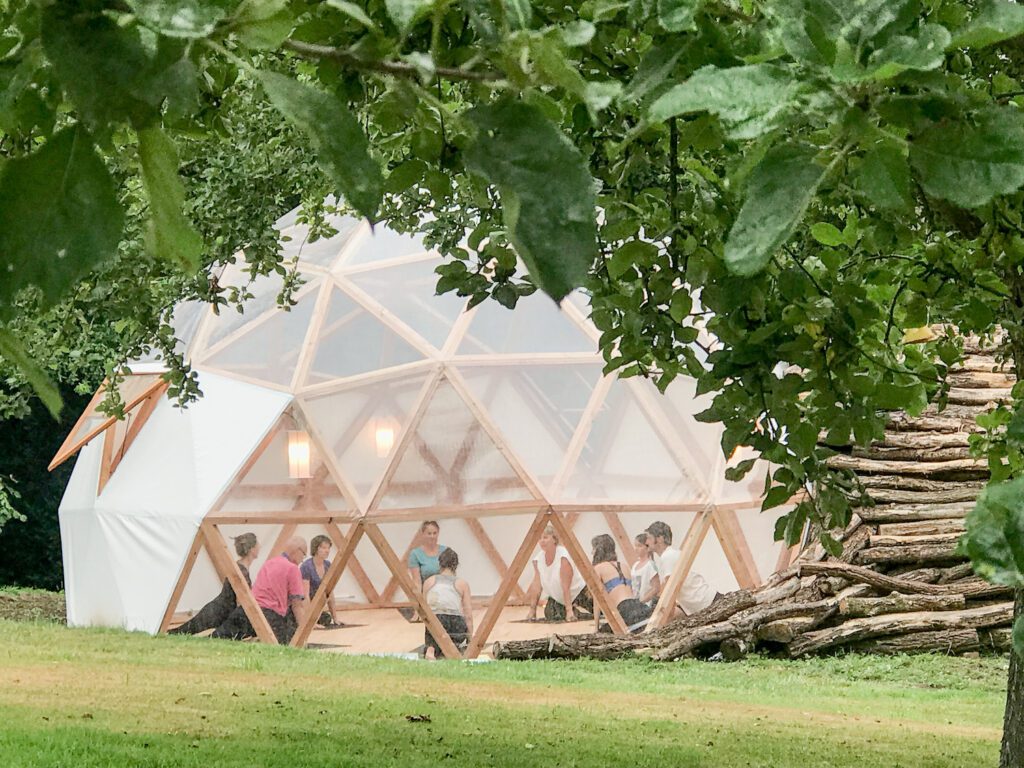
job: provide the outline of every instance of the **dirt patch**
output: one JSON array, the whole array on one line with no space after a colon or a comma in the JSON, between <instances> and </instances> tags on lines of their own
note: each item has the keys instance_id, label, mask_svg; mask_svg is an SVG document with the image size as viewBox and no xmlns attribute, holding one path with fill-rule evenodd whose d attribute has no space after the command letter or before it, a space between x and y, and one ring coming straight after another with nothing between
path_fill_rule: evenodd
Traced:
<instances>
[{"instance_id":1,"label":"dirt patch","mask_svg":"<svg viewBox=\"0 0 1024 768\"><path fill-rule=\"evenodd\" d=\"M66 610L64 593L56 593L43 590L25 589L8 589L0 588L0 619L19 621L40 621L62 623L66 623Z\"/></svg>"}]
</instances>

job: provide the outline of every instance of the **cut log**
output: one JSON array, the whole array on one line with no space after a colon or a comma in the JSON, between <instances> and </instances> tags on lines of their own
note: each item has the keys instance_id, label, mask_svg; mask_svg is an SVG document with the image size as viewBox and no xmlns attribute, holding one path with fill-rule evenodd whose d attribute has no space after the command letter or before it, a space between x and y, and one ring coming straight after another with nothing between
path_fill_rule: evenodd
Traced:
<instances>
[{"instance_id":1,"label":"cut log","mask_svg":"<svg viewBox=\"0 0 1024 768\"><path fill-rule=\"evenodd\" d=\"M904 430L910 432L920 432L924 431L944 433L955 433L962 432L971 433L984 431L976 424L975 417L984 409L977 409L976 413L962 417L942 414L936 415L924 415L917 417L911 417L902 413L892 414L886 425L886 430Z\"/></svg>"},{"instance_id":2,"label":"cut log","mask_svg":"<svg viewBox=\"0 0 1024 768\"><path fill-rule=\"evenodd\" d=\"M971 628L965 628L903 634L890 637L868 640L850 644L847 648L858 652L885 655L920 653L940 653L948 655L955 655L978 650L980 646L979 631Z\"/></svg>"},{"instance_id":3,"label":"cut log","mask_svg":"<svg viewBox=\"0 0 1024 768\"><path fill-rule=\"evenodd\" d=\"M979 637L982 649L1002 653L1009 652L1013 648L1012 637L1012 627L996 627L979 631Z\"/></svg>"},{"instance_id":4,"label":"cut log","mask_svg":"<svg viewBox=\"0 0 1024 768\"><path fill-rule=\"evenodd\" d=\"M963 519L951 519L949 520L931 520L903 523L886 523L878 526L878 536L926 536L950 533L962 534L966 527Z\"/></svg>"},{"instance_id":5,"label":"cut log","mask_svg":"<svg viewBox=\"0 0 1024 768\"><path fill-rule=\"evenodd\" d=\"M800 578L794 578L784 583L771 588L758 591L754 594L754 598L757 604L771 604L788 598L792 596L801 588Z\"/></svg>"},{"instance_id":6,"label":"cut log","mask_svg":"<svg viewBox=\"0 0 1024 768\"><path fill-rule=\"evenodd\" d=\"M855 457L887 461L926 462L943 462L970 459L970 451L968 447L893 447L884 445L865 448L853 447L851 455Z\"/></svg>"},{"instance_id":7,"label":"cut log","mask_svg":"<svg viewBox=\"0 0 1024 768\"><path fill-rule=\"evenodd\" d=\"M866 522L909 522L913 520L935 520L957 518L964 518L973 508L981 490L973 486L945 490L945 492L932 494L913 490L877 490L870 494L877 506L860 508L856 511ZM971 502L964 505L958 502Z\"/></svg>"},{"instance_id":8,"label":"cut log","mask_svg":"<svg viewBox=\"0 0 1024 768\"><path fill-rule=\"evenodd\" d=\"M951 386L961 388L1011 388L1016 382L1016 376L1012 373L984 370L955 370L948 373L947 380Z\"/></svg>"},{"instance_id":9,"label":"cut log","mask_svg":"<svg viewBox=\"0 0 1024 768\"><path fill-rule=\"evenodd\" d=\"M966 487L971 487L977 495L984 486L984 482L973 477L940 480L931 478L913 477L907 477L899 475L867 475L857 478L874 498L876 489L884 489L910 491L933 491L943 493L962 489Z\"/></svg>"},{"instance_id":10,"label":"cut log","mask_svg":"<svg viewBox=\"0 0 1024 768\"><path fill-rule=\"evenodd\" d=\"M734 637L723 640L720 645L719 649L724 660L730 662L742 660L754 647L754 641L752 637Z\"/></svg>"},{"instance_id":11,"label":"cut log","mask_svg":"<svg viewBox=\"0 0 1024 768\"><path fill-rule=\"evenodd\" d=\"M854 597L842 599L839 603L839 612L841 616L849 618L861 618L888 614L918 611L936 611L957 610L965 608L965 600L963 595L905 595L894 593L886 597L875 598L869 597Z\"/></svg>"},{"instance_id":12,"label":"cut log","mask_svg":"<svg viewBox=\"0 0 1024 768\"><path fill-rule=\"evenodd\" d=\"M923 433L915 432L887 432L883 440L872 444L872 447L915 449L960 448L969 446L969 434L964 432L942 433L927 432Z\"/></svg>"},{"instance_id":13,"label":"cut log","mask_svg":"<svg viewBox=\"0 0 1024 768\"><path fill-rule=\"evenodd\" d=\"M968 371L989 372L1000 372L1008 374L1012 374L1014 370L1013 363L1008 360L1000 362L993 355L979 354L967 356L950 370L953 372Z\"/></svg>"},{"instance_id":14,"label":"cut log","mask_svg":"<svg viewBox=\"0 0 1024 768\"><path fill-rule=\"evenodd\" d=\"M955 543L962 537L962 531L957 532L909 535L886 535L880 534L870 536L870 547L879 547Z\"/></svg>"},{"instance_id":15,"label":"cut log","mask_svg":"<svg viewBox=\"0 0 1024 768\"><path fill-rule=\"evenodd\" d=\"M1011 401L1011 387L1000 388L992 387L981 389L951 387L948 394L948 400L949 404L968 405L985 405Z\"/></svg>"},{"instance_id":16,"label":"cut log","mask_svg":"<svg viewBox=\"0 0 1024 768\"><path fill-rule=\"evenodd\" d=\"M877 460L841 455L826 458L826 463L830 468L835 469L877 474L892 474L896 473L904 475L921 476L937 475L944 472L968 472L982 474L987 474L987 464L981 459L960 459L948 461L925 462Z\"/></svg>"},{"instance_id":17,"label":"cut log","mask_svg":"<svg viewBox=\"0 0 1024 768\"><path fill-rule=\"evenodd\" d=\"M852 581L868 584L888 592L898 592L904 594L928 594L939 595L962 594L967 599L978 599L1011 595L1013 588L990 584L979 578L966 579L950 584L933 584L888 576L861 566L832 562L825 563L801 563L800 570L802 575L814 575L821 574L844 577Z\"/></svg>"},{"instance_id":18,"label":"cut log","mask_svg":"<svg viewBox=\"0 0 1024 768\"><path fill-rule=\"evenodd\" d=\"M936 583L944 584L958 581L973 576L973 567L969 562L954 566L945 570Z\"/></svg>"},{"instance_id":19,"label":"cut log","mask_svg":"<svg viewBox=\"0 0 1024 768\"><path fill-rule=\"evenodd\" d=\"M848 563L853 562L866 547L868 547L871 536L871 527L863 524L859 529L850 536L843 544L842 552L838 558L840 562Z\"/></svg>"},{"instance_id":20,"label":"cut log","mask_svg":"<svg viewBox=\"0 0 1024 768\"><path fill-rule=\"evenodd\" d=\"M821 622L821 617L801 616L781 619L761 624L756 631L756 638L762 641L783 644L789 644L797 637L819 626Z\"/></svg>"},{"instance_id":21,"label":"cut log","mask_svg":"<svg viewBox=\"0 0 1024 768\"><path fill-rule=\"evenodd\" d=\"M956 540L947 543L939 544L870 547L856 554L856 563L873 563L884 564L930 562L947 562L964 560L965 556L959 553Z\"/></svg>"},{"instance_id":22,"label":"cut log","mask_svg":"<svg viewBox=\"0 0 1024 768\"><path fill-rule=\"evenodd\" d=\"M1011 620L1013 612L1013 602L1005 602L997 605L954 611L919 612L885 615L859 619L852 619L836 626L809 632L798 638L789 646L789 653L793 658L821 652L832 647L872 638L896 634L966 628L976 629L1004 625Z\"/></svg>"},{"instance_id":23,"label":"cut log","mask_svg":"<svg viewBox=\"0 0 1024 768\"><path fill-rule=\"evenodd\" d=\"M691 615L682 617L659 629L648 633L649 637L656 639L674 636L680 632L695 627L725 621L737 613L753 607L758 603L752 593L746 590L737 590L727 594L706 608Z\"/></svg>"}]
</instances>

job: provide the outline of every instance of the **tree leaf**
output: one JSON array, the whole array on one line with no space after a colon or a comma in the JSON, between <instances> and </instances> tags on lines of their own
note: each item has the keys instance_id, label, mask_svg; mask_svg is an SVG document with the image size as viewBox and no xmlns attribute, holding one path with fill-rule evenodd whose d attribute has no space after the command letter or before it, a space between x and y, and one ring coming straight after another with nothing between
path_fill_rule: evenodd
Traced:
<instances>
[{"instance_id":1,"label":"tree leaf","mask_svg":"<svg viewBox=\"0 0 1024 768\"><path fill-rule=\"evenodd\" d=\"M913 203L910 169L905 154L896 148L889 146L880 146L870 150L865 154L855 181L856 187L867 199L877 207L884 210L906 210L912 207Z\"/></svg>"},{"instance_id":2,"label":"tree leaf","mask_svg":"<svg viewBox=\"0 0 1024 768\"><path fill-rule=\"evenodd\" d=\"M281 74L263 71L257 75L273 106L307 136L317 154L319 163L340 194L359 213L371 219L376 215L382 199L383 181L380 167L369 154L369 144L354 115L337 99L317 89Z\"/></svg>"},{"instance_id":3,"label":"tree leaf","mask_svg":"<svg viewBox=\"0 0 1024 768\"><path fill-rule=\"evenodd\" d=\"M670 32L681 32L695 30L695 15L704 0L658 0L657 9L659 22L664 29Z\"/></svg>"},{"instance_id":4,"label":"tree leaf","mask_svg":"<svg viewBox=\"0 0 1024 768\"><path fill-rule=\"evenodd\" d=\"M768 63L723 69L711 66L698 70L685 82L675 86L657 99L651 107L649 115L652 120L661 121L682 114L705 111L718 115L731 137L739 139L755 138L772 129L793 105L799 92L799 85L785 68Z\"/></svg>"},{"instance_id":5,"label":"tree leaf","mask_svg":"<svg viewBox=\"0 0 1024 768\"><path fill-rule=\"evenodd\" d=\"M44 309L52 305L71 286L102 260L115 255L122 234L123 212L117 198L115 185L86 132L80 128L65 128L32 155L6 161L0 179L0 275L0 315L9 313L15 293L29 284L42 290Z\"/></svg>"},{"instance_id":6,"label":"tree leaf","mask_svg":"<svg viewBox=\"0 0 1024 768\"><path fill-rule=\"evenodd\" d=\"M477 129L477 135L463 155L468 169L481 175L499 190L511 239L537 285L557 301L584 282L597 251L594 184L586 160L576 147L535 107L509 99L472 109L467 115Z\"/></svg>"},{"instance_id":7,"label":"tree leaf","mask_svg":"<svg viewBox=\"0 0 1024 768\"><path fill-rule=\"evenodd\" d=\"M644 98L647 94L660 88L671 73L685 49L680 45L667 43L656 47L647 52L636 69L636 73L632 79L625 88L622 95L623 101L637 102Z\"/></svg>"},{"instance_id":8,"label":"tree leaf","mask_svg":"<svg viewBox=\"0 0 1024 768\"><path fill-rule=\"evenodd\" d=\"M385 6L389 16L401 33L407 33L411 27L429 12L433 4L432 0L385 0Z\"/></svg>"},{"instance_id":9,"label":"tree leaf","mask_svg":"<svg viewBox=\"0 0 1024 768\"><path fill-rule=\"evenodd\" d=\"M724 255L726 266L734 273L746 276L753 275L764 268L773 253L789 236L802 217L826 170L813 161L818 149L803 143L782 145L771 149L750 175L746 187L746 198L726 241Z\"/></svg>"},{"instance_id":10,"label":"tree leaf","mask_svg":"<svg viewBox=\"0 0 1024 768\"><path fill-rule=\"evenodd\" d=\"M951 37L945 27L935 24L922 24L915 36L896 36L883 47L871 55L865 73L861 79L869 79L877 81L887 80L909 70L926 71L937 69L945 61L945 50L949 44Z\"/></svg>"},{"instance_id":11,"label":"tree leaf","mask_svg":"<svg viewBox=\"0 0 1024 768\"><path fill-rule=\"evenodd\" d=\"M962 207L970 208L985 204L995 196L1012 192L1024 185L1024 122L1015 108L992 108L978 115L975 121L937 122L910 142L910 160L926 192L932 196L948 200Z\"/></svg>"},{"instance_id":12,"label":"tree leaf","mask_svg":"<svg viewBox=\"0 0 1024 768\"><path fill-rule=\"evenodd\" d=\"M199 267L201 254L204 246L203 239L183 214L182 209L185 198L184 188L178 176L178 159L175 146L157 124L137 131L139 142L139 154L143 184L150 204L150 219L146 236L147 248L154 257L174 262L187 272L195 272Z\"/></svg>"},{"instance_id":13,"label":"tree leaf","mask_svg":"<svg viewBox=\"0 0 1024 768\"><path fill-rule=\"evenodd\" d=\"M213 32L219 22L226 17L234 3L229 0L127 0L137 17L145 25L168 37L195 38L207 37Z\"/></svg>"},{"instance_id":14,"label":"tree leaf","mask_svg":"<svg viewBox=\"0 0 1024 768\"><path fill-rule=\"evenodd\" d=\"M377 31L378 27L367 14L364 9L357 4L346 0L326 0L327 5L339 11L357 21L372 31Z\"/></svg>"},{"instance_id":15,"label":"tree leaf","mask_svg":"<svg viewBox=\"0 0 1024 768\"><path fill-rule=\"evenodd\" d=\"M982 48L1024 34L1024 6L1007 0L988 0L966 26L961 29L954 38L951 47L958 48Z\"/></svg>"},{"instance_id":16,"label":"tree leaf","mask_svg":"<svg viewBox=\"0 0 1024 768\"><path fill-rule=\"evenodd\" d=\"M818 242L827 246L834 247L844 244L844 239L843 234L832 224L825 222L818 222L811 226L810 231L811 236Z\"/></svg>"},{"instance_id":17,"label":"tree leaf","mask_svg":"<svg viewBox=\"0 0 1024 768\"><path fill-rule=\"evenodd\" d=\"M977 574L991 583L1016 587L1024 587L1024 477L988 486L982 492L974 508L968 515L966 521L966 532L962 540L962 547L971 560L973 568Z\"/></svg>"},{"instance_id":18,"label":"tree leaf","mask_svg":"<svg viewBox=\"0 0 1024 768\"><path fill-rule=\"evenodd\" d=\"M532 20L532 6L530 0L499 0L509 27L513 30L519 30L528 29Z\"/></svg>"},{"instance_id":19,"label":"tree leaf","mask_svg":"<svg viewBox=\"0 0 1024 768\"><path fill-rule=\"evenodd\" d=\"M243 0L234 16L233 23L233 31L241 42L248 47L259 50L276 50L290 34L295 24L295 18L289 10L287 0Z\"/></svg>"},{"instance_id":20,"label":"tree leaf","mask_svg":"<svg viewBox=\"0 0 1024 768\"><path fill-rule=\"evenodd\" d=\"M0 327L0 357L4 357L18 368L34 391L55 419L58 419L63 407L63 402L58 388L51 379L35 362L19 340L6 329Z\"/></svg>"}]
</instances>

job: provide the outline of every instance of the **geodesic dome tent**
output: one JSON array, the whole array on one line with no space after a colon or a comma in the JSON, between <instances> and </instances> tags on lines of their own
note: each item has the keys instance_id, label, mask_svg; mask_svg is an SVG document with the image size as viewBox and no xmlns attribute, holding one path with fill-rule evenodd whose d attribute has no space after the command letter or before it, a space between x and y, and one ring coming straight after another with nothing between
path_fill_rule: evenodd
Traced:
<instances>
[{"instance_id":1,"label":"geodesic dome tent","mask_svg":"<svg viewBox=\"0 0 1024 768\"><path fill-rule=\"evenodd\" d=\"M60 510L70 624L119 626L153 632L168 628L177 612L198 608L216 592L219 578L230 578L248 609L252 598L238 574L224 537L254 529L268 557L292 534L329 534L339 551L315 607L330 591L344 604L394 606L416 600L400 552L409 550L423 519L440 519L443 542L460 552L462 574L490 607L478 634L483 636L507 601L521 601L531 574L525 567L546 522L553 523L589 582L594 579L583 543L598 532L612 532L626 561L633 561L632 536L659 518L669 523L684 554L680 574L696 568L720 591L757 585L789 556L771 537L776 516L759 514L765 467L738 483L725 481L719 428L693 419L708 403L683 376L662 396L648 380L605 377L585 295L573 295L559 307L544 295L527 296L513 313L490 301L466 311L466 299L434 293L440 257L415 238L339 215L331 221L338 234L313 242L294 212L279 222L285 256L295 256L304 282L287 312L276 305L281 277L256 278L244 314L183 303L174 313L179 339L200 378L204 398L183 410L164 397L159 362L139 363L121 387L128 418L117 422L98 413L99 391L53 463L81 451ZM220 285L243 285L248 278L242 260L220 276Z\"/></svg>"}]
</instances>

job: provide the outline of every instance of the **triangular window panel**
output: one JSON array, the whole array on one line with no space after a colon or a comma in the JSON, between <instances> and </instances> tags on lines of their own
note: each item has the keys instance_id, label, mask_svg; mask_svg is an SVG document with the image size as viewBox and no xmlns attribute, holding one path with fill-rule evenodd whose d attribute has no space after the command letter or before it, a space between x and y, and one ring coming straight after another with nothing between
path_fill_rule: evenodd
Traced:
<instances>
[{"instance_id":1,"label":"triangular window panel","mask_svg":"<svg viewBox=\"0 0 1024 768\"><path fill-rule=\"evenodd\" d=\"M737 576L725 553L723 546L714 528L707 532L695 558L690 573L700 574L711 586L713 590L724 594L735 591L740 588Z\"/></svg>"},{"instance_id":2,"label":"triangular window panel","mask_svg":"<svg viewBox=\"0 0 1024 768\"><path fill-rule=\"evenodd\" d=\"M680 376L671 383L664 395L660 394L653 385L647 385L651 394L650 401L654 408L664 413L673 432L683 437L693 458L701 464L698 470L702 472L709 471L722 463L723 456L720 444L721 426L717 423L707 423L699 422L693 417L711 406L713 398L711 395L696 396L696 380L686 376Z\"/></svg>"},{"instance_id":3,"label":"triangular window panel","mask_svg":"<svg viewBox=\"0 0 1024 768\"><path fill-rule=\"evenodd\" d=\"M314 358L305 382L306 387L423 359L422 355L410 344L342 291L336 287L332 291L329 307L315 343Z\"/></svg>"},{"instance_id":4,"label":"triangular window panel","mask_svg":"<svg viewBox=\"0 0 1024 768\"><path fill-rule=\"evenodd\" d=\"M423 244L422 238L398 233L383 227L379 227L374 230L363 235L340 265L342 270L375 262L427 253L429 249Z\"/></svg>"},{"instance_id":5,"label":"triangular window panel","mask_svg":"<svg viewBox=\"0 0 1024 768\"><path fill-rule=\"evenodd\" d=\"M223 340L237 332L244 326L257 322L269 311L278 311L277 299L283 286L283 277L276 273L260 276L250 282L250 275L244 268L243 262L228 267L220 281L221 287L244 287L250 297L243 302L243 312L239 312L233 307L222 307L217 315L210 310L206 321L205 340L200 333L199 339L203 348L192 351L194 358L200 361Z\"/></svg>"},{"instance_id":6,"label":"triangular window panel","mask_svg":"<svg viewBox=\"0 0 1024 768\"><path fill-rule=\"evenodd\" d=\"M285 386L290 384L304 344L316 301L318 291L310 290L288 310L277 308L264 320L230 342L223 348L204 361L204 365L248 379Z\"/></svg>"},{"instance_id":7,"label":"triangular window panel","mask_svg":"<svg viewBox=\"0 0 1024 768\"><path fill-rule=\"evenodd\" d=\"M235 483L217 511L217 515L237 515L252 518L266 517L280 521L287 520L289 514L314 514L322 512L340 513L353 510L353 505L334 481L325 460L323 451L312 434L279 426L271 440L246 473ZM298 440L306 446L305 451L308 461L297 466L295 447L289 444L290 432L296 433Z\"/></svg>"},{"instance_id":8,"label":"triangular window panel","mask_svg":"<svg viewBox=\"0 0 1024 768\"><path fill-rule=\"evenodd\" d=\"M460 370L474 398L481 405L512 451L542 486L549 487L564 462L570 443L601 374L600 365L556 365L465 367Z\"/></svg>"},{"instance_id":9,"label":"triangular window panel","mask_svg":"<svg viewBox=\"0 0 1024 768\"><path fill-rule=\"evenodd\" d=\"M427 259L348 275L348 279L386 309L397 317L437 349L441 349L449 337L454 323L465 307L467 300L452 293L436 296L436 287L439 276L433 270L441 261L432 257Z\"/></svg>"},{"instance_id":10,"label":"triangular window panel","mask_svg":"<svg viewBox=\"0 0 1024 768\"><path fill-rule=\"evenodd\" d=\"M381 509L409 508L527 500L535 498L462 399L447 380L442 379L398 461L397 467L386 487L379 503Z\"/></svg>"},{"instance_id":11,"label":"triangular window panel","mask_svg":"<svg viewBox=\"0 0 1024 768\"><path fill-rule=\"evenodd\" d=\"M394 452L396 443L403 427L407 424L426 377L420 374L381 381L310 399L302 405L311 423L315 424L329 456L343 480L365 501L382 475Z\"/></svg>"},{"instance_id":12,"label":"triangular window panel","mask_svg":"<svg viewBox=\"0 0 1024 768\"><path fill-rule=\"evenodd\" d=\"M54 457L49 467L52 470L73 455L83 446L116 422L115 418L99 412L98 408L105 398L106 388L105 384L98 390ZM138 374L126 376L119 384L118 391L126 413L138 405L161 384L160 374Z\"/></svg>"},{"instance_id":13,"label":"triangular window panel","mask_svg":"<svg viewBox=\"0 0 1024 768\"><path fill-rule=\"evenodd\" d=\"M597 344L547 296L539 292L520 299L516 311L510 311L493 301L486 301L478 306L458 350L459 355L498 354L574 353L597 353Z\"/></svg>"},{"instance_id":14,"label":"triangular window panel","mask_svg":"<svg viewBox=\"0 0 1024 768\"><path fill-rule=\"evenodd\" d=\"M281 254L286 260L298 256L300 262L329 269L337 262L342 252L351 241L359 226L360 221L350 216L332 215L326 220L337 233L329 237L323 237L315 241L311 241L308 225L299 225L282 232ZM286 242L283 238L289 238Z\"/></svg>"},{"instance_id":15,"label":"triangular window panel","mask_svg":"<svg viewBox=\"0 0 1024 768\"><path fill-rule=\"evenodd\" d=\"M702 503L707 500L706 475L695 480L675 457L637 401L627 382L616 381L592 424L581 453L561 495L568 500L601 503Z\"/></svg>"}]
</instances>

